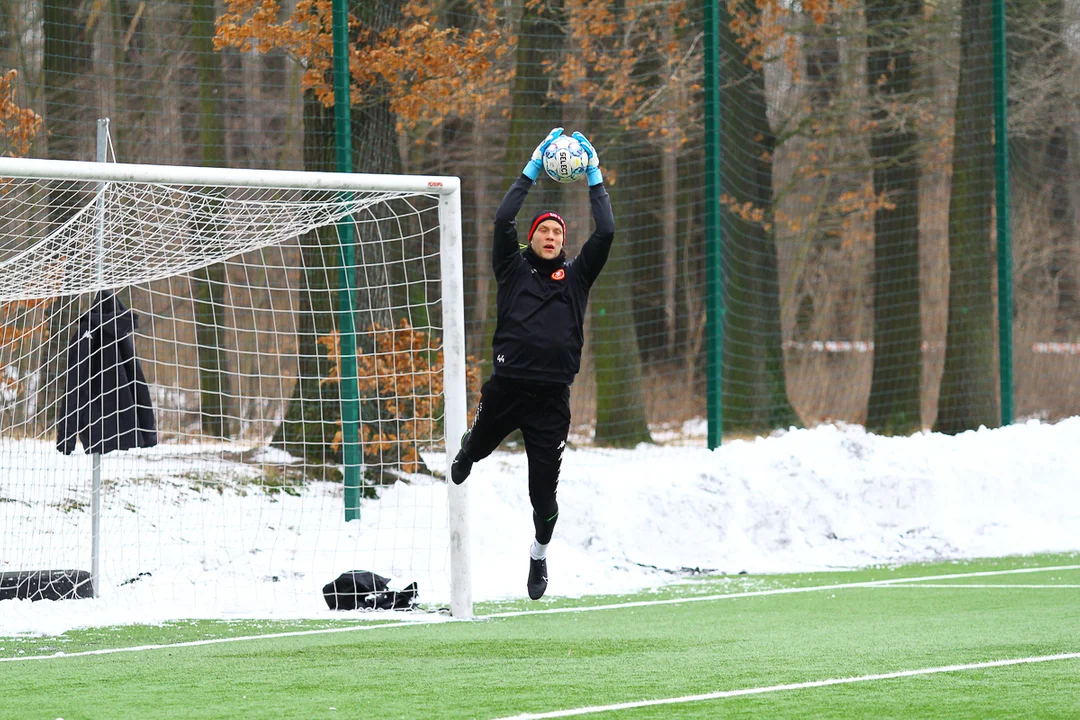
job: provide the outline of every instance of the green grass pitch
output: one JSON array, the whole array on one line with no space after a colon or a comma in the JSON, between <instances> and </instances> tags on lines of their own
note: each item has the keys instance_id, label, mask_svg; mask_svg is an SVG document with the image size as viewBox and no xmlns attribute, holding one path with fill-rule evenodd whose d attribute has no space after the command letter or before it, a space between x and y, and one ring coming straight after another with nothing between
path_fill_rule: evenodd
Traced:
<instances>
[{"instance_id":1,"label":"green grass pitch","mask_svg":"<svg viewBox=\"0 0 1080 720\"><path fill-rule=\"evenodd\" d=\"M1080 555L1045 555L812 574L702 578L635 595L479 605L474 622L366 623L358 613L336 622L194 622L75 631L56 637L0 637L0 718L501 718L527 713L556 718L562 710L589 709L581 716L606 719L791 717L796 718L1080 718L1080 657L1054 657L1080 653ZM941 670L1004 660L1024 661L1010 665ZM611 709L606 706L662 700L656 705ZM927 671L907 677L872 678L903 671ZM85 656L83 652L159 646ZM756 693L715 697L719 693L749 690ZM821 681L842 679L843 684L815 685Z\"/></svg>"}]
</instances>

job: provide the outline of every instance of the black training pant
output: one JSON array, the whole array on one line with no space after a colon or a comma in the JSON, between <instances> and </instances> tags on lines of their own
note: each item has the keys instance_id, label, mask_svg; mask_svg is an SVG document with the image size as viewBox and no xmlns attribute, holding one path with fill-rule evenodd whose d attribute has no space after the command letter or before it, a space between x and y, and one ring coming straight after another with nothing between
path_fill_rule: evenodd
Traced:
<instances>
[{"instance_id":1,"label":"black training pant","mask_svg":"<svg viewBox=\"0 0 1080 720\"><path fill-rule=\"evenodd\" d=\"M463 452L474 463L487 458L512 431L520 429L524 438L529 470L529 490L537 542L545 545L550 541L558 514L556 495L562 456L570 425L570 385L535 383L492 375L482 387L480 400L472 426L464 439Z\"/></svg>"}]
</instances>

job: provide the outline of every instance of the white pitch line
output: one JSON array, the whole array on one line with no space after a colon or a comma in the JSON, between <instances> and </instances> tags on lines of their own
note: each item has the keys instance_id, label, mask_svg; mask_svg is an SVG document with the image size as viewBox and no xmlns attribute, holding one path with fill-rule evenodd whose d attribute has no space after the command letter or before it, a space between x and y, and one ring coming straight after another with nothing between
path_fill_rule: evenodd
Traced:
<instances>
[{"instance_id":1,"label":"white pitch line","mask_svg":"<svg viewBox=\"0 0 1080 720\"><path fill-rule=\"evenodd\" d=\"M1080 585L1076 584L969 584L957 583L953 584L933 583L902 584L898 583L880 587L893 588L944 588L1009 589L1080 589Z\"/></svg>"},{"instance_id":2,"label":"white pitch line","mask_svg":"<svg viewBox=\"0 0 1080 720\"><path fill-rule=\"evenodd\" d=\"M774 589L733 593L725 593L699 596L590 606L581 606L540 610L511 611L478 616L483 619L584 612L630 608L737 599L741 598L791 594L843 589L880 587L904 583L921 583L925 581L945 580L1067 570L1080 570L1080 565L1068 565L1031 568L1015 568L1006 570L934 575L861 582Z\"/></svg>"},{"instance_id":3,"label":"white pitch line","mask_svg":"<svg viewBox=\"0 0 1080 720\"><path fill-rule=\"evenodd\" d=\"M0 658L0 662L9 662L35 660L47 660L153 650L203 646L235 642L296 637L373 630L387 628L437 624L453 620L439 619L441 620L415 620L404 622L396 622L301 631L293 631L250 636L242 636L165 644L157 644L95 650L69 653L59 652L48 655L37 655Z\"/></svg>"},{"instance_id":4,"label":"white pitch line","mask_svg":"<svg viewBox=\"0 0 1080 720\"><path fill-rule=\"evenodd\" d=\"M845 589L887 586L902 583L919 583L932 580L955 579L1065 570L1080 570L1080 565L1065 565L1001 570L911 577L874 581L765 590L670 599L590 606L507 612L476 616L477 620L526 616L569 613L668 605L696 602ZM95 650L82 652L0 658L0 662L56 659L139 651L177 648L245 641L251 641L392 628L429 625L445 622L467 622L459 620L441 618L437 620L410 621L302 631L296 631L249 636L244 636L167 644L160 644Z\"/></svg>"},{"instance_id":5,"label":"white pitch line","mask_svg":"<svg viewBox=\"0 0 1080 720\"><path fill-rule=\"evenodd\" d=\"M1080 659L1080 652L1053 655L936 667L844 678L840 678L715 692L703 694L578 708L538 713L527 713L499 718L498 720L540 720L648 707L696 702L727 698L856 683L974 670L1065 660Z\"/></svg>"}]
</instances>

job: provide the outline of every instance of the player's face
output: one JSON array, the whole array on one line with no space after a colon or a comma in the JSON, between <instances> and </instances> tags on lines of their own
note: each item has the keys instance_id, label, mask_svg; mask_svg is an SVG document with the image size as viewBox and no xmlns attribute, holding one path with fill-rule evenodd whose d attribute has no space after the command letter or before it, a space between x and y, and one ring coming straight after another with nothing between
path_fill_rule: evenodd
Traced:
<instances>
[{"instance_id":1,"label":"player's face","mask_svg":"<svg viewBox=\"0 0 1080 720\"><path fill-rule=\"evenodd\" d=\"M564 235L562 225L555 220L545 220L538 225L532 236L531 245L534 253L545 259L553 259L561 253L564 241Z\"/></svg>"}]
</instances>

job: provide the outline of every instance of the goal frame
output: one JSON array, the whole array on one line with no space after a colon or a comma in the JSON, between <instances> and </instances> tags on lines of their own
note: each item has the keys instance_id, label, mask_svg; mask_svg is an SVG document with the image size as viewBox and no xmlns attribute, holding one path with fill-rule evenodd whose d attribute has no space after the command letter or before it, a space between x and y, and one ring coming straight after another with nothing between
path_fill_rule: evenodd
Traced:
<instances>
[{"instance_id":1,"label":"goal frame","mask_svg":"<svg viewBox=\"0 0 1080 720\"><path fill-rule=\"evenodd\" d=\"M406 192L438 196L440 239L441 302L443 307L444 395L444 420L447 479L451 464L467 426L463 267L460 178L452 176L397 175L246 169L54 160L0 157L0 178L101 182L124 182L354 192ZM467 484L447 483L451 578L451 614L458 618L472 618L472 593L469 528L469 502Z\"/></svg>"}]
</instances>

